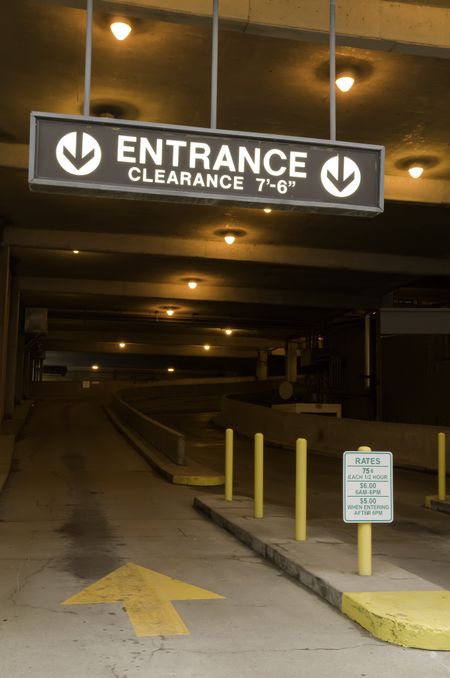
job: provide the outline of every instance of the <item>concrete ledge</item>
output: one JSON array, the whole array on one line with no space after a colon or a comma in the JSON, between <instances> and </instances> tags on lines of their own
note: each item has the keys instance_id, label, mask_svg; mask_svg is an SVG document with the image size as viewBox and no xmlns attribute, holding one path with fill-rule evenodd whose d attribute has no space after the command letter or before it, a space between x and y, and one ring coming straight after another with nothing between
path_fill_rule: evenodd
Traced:
<instances>
[{"instance_id":1,"label":"concrete ledge","mask_svg":"<svg viewBox=\"0 0 450 678\"><path fill-rule=\"evenodd\" d=\"M151 446L140 436L122 422L109 406L104 406L104 410L119 431L135 448L147 462L167 479L174 484L200 486L218 486L224 484L224 476L215 472L187 459L185 466L180 466L170 461L161 453Z\"/></svg>"},{"instance_id":2,"label":"concrete ledge","mask_svg":"<svg viewBox=\"0 0 450 678\"><path fill-rule=\"evenodd\" d=\"M231 395L222 397L221 410L216 420L219 425L232 428L241 435L251 438L257 432L263 433L268 443L294 449L296 438L303 437L307 439L309 448L320 453L341 457L343 451L356 449L361 445L369 445L372 449L393 451L394 457L394 464L399 467L435 471L437 467L437 435L441 431L450 436L450 427L439 427L435 426L361 420L346 418L338 419L333 417L277 411L263 405L247 401L238 396Z\"/></svg>"},{"instance_id":3,"label":"concrete ledge","mask_svg":"<svg viewBox=\"0 0 450 678\"><path fill-rule=\"evenodd\" d=\"M149 417L132 406L121 397L119 393L112 396L110 407L123 422L127 426L135 430L138 435L151 447L157 449L168 457L173 462L179 465L184 466L186 462L185 452L186 448L186 440L184 435L160 422Z\"/></svg>"},{"instance_id":4,"label":"concrete ledge","mask_svg":"<svg viewBox=\"0 0 450 678\"><path fill-rule=\"evenodd\" d=\"M24 401L15 409L13 418L4 422L1 427L0 432L0 492L2 491L6 483L10 473L16 438L18 434L26 422L30 414L33 405L32 401Z\"/></svg>"},{"instance_id":5,"label":"concrete ledge","mask_svg":"<svg viewBox=\"0 0 450 678\"><path fill-rule=\"evenodd\" d=\"M194 498L194 507L209 517L212 521L232 534L258 554L275 564L282 570L358 623L376 637L392 643L416 648L450 650L450 594L431 583L376 556L373 560L374 575L370 577L361 577L356 574L356 545L343 542L324 530L321 523L316 526L313 520L309 528L309 536L307 542L297 542L292 537L294 533L294 521L290 509L269 505L265 507L265 518L253 519L253 501L246 497L236 497L231 503L218 496L204 496ZM423 612L426 605L428 613Z\"/></svg>"},{"instance_id":6,"label":"concrete ledge","mask_svg":"<svg viewBox=\"0 0 450 678\"><path fill-rule=\"evenodd\" d=\"M445 500L440 500L437 495L432 495L434 496L429 496L425 497L425 504L424 502L425 507L435 511L437 511L445 513L450 514L450 496L447 496Z\"/></svg>"}]
</instances>

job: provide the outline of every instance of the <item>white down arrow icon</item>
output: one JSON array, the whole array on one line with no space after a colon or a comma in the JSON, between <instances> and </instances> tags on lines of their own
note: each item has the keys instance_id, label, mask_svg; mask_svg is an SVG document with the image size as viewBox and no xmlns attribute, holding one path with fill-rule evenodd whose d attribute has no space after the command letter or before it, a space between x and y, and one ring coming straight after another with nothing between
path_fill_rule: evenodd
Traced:
<instances>
[{"instance_id":1,"label":"white down arrow icon","mask_svg":"<svg viewBox=\"0 0 450 678\"><path fill-rule=\"evenodd\" d=\"M99 166L102 155L100 146L94 137L84 132L70 132L62 137L58 143L56 149L56 156L59 164L68 173L79 176L83 176L91 173Z\"/></svg>"},{"instance_id":2,"label":"white down arrow icon","mask_svg":"<svg viewBox=\"0 0 450 678\"><path fill-rule=\"evenodd\" d=\"M351 196L359 188L361 181L361 173L357 164L350 158L343 155L336 155L325 162L321 171L321 181L323 186L327 192L336 197L343 198Z\"/></svg>"}]
</instances>

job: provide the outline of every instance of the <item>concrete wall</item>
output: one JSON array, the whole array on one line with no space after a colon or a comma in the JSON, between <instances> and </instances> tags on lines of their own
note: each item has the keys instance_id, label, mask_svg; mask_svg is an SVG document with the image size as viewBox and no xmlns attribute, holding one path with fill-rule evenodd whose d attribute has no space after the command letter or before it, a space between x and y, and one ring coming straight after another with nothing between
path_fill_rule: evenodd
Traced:
<instances>
[{"instance_id":1,"label":"concrete wall","mask_svg":"<svg viewBox=\"0 0 450 678\"><path fill-rule=\"evenodd\" d=\"M231 377L233 378L209 378L175 379L138 383L131 381L110 380L94 382L90 379L90 388L83 389L81 381L60 381L36 382L31 384L31 397L38 399L61 397L74 398L86 398L102 396L124 390L124 396L126 400L140 400L158 393L162 396L172 393L174 387L185 386L189 392L189 387L193 385L226 384L246 383L254 384L255 378Z\"/></svg>"},{"instance_id":2,"label":"concrete wall","mask_svg":"<svg viewBox=\"0 0 450 678\"><path fill-rule=\"evenodd\" d=\"M222 396L228 394L244 394L251 391L254 397L266 393L270 393L270 400L274 399L274 390L278 388L280 380L270 380L259 382L253 380L234 380L210 380L166 385L152 386L121 390L121 396L142 412L152 415L169 411L210 412L220 410Z\"/></svg>"},{"instance_id":3,"label":"concrete wall","mask_svg":"<svg viewBox=\"0 0 450 678\"><path fill-rule=\"evenodd\" d=\"M450 337L446 335L418 335L414 336L403 336L383 337L382 342L382 414L384 420L398 422L409 422L434 425L450 425Z\"/></svg>"},{"instance_id":4,"label":"concrete wall","mask_svg":"<svg viewBox=\"0 0 450 678\"><path fill-rule=\"evenodd\" d=\"M327 350L335 356L341 358L343 367L342 374L343 382L341 388L341 397L343 416L364 419L371 419L373 414L373 404L370 393L364 389L364 319L357 319L353 322L340 325L330 326L327 332ZM338 393L330 395L332 399L336 398L335 402L340 402Z\"/></svg>"},{"instance_id":5,"label":"concrete wall","mask_svg":"<svg viewBox=\"0 0 450 678\"><path fill-rule=\"evenodd\" d=\"M113 411L123 423L140 435L146 443L163 453L176 464L185 465L185 459L186 443L184 435L147 416L124 401L121 397L114 395L111 401L110 406Z\"/></svg>"},{"instance_id":6,"label":"concrete wall","mask_svg":"<svg viewBox=\"0 0 450 678\"><path fill-rule=\"evenodd\" d=\"M123 388L110 397L110 407L122 422L142 437L147 444L161 452L174 462L181 465L186 464L186 440L184 435L158 421L157 414L167 410L179 412L185 410L194 411L197 407L201 410L219 409L221 397L224 393L266 389L271 387L271 382L255 382L253 378L244 381L231 378L220 379L195 379L164 382L143 387ZM148 412L157 417L148 416Z\"/></svg>"},{"instance_id":7,"label":"concrete wall","mask_svg":"<svg viewBox=\"0 0 450 678\"><path fill-rule=\"evenodd\" d=\"M305 437L308 441L309 448L316 451L341 456L345 450L354 450L364 444L375 450L388 450L393 452L395 465L413 468L435 470L437 453L437 433L441 430L447 433L450 443L450 428L396 423L368 421L353 419L336 419L319 415L303 415L277 411L228 396L223 398L221 412L216 421L221 425L230 427L246 436L252 436L257 432L263 432L267 441L292 448L297 437Z\"/></svg>"}]
</instances>

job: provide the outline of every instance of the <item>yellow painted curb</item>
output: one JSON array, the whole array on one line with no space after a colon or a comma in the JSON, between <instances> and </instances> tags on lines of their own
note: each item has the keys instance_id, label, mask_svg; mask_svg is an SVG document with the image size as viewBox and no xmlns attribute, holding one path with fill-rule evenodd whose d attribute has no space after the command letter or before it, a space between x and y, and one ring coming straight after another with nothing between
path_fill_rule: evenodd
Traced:
<instances>
[{"instance_id":1,"label":"yellow painted curb","mask_svg":"<svg viewBox=\"0 0 450 678\"><path fill-rule=\"evenodd\" d=\"M450 650L450 591L437 590L432 591L369 592L365 593L344 593L342 597L342 612L359 624L374 636L384 641L407 647L434 650Z\"/></svg>"}]
</instances>

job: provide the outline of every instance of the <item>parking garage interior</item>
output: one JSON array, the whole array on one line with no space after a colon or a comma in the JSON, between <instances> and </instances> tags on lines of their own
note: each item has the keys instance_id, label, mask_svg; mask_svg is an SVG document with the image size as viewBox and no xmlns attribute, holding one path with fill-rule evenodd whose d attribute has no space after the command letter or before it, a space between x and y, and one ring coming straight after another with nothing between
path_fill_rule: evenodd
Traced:
<instances>
[{"instance_id":1,"label":"parking garage interior","mask_svg":"<svg viewBox=\"0 0 450 678\"><path fill-rule=\"evenodd\" d=\"M396 676L448 675L450 660L440 644L405 648L387 644L297 583L191 508L195 495L210 503L223 494L225 428L235 430L234 494L249 502L254 494L253 435L265 433L265 497L269 519L287 519L295 504L295 439L308 439L308 513L313 543L355 548L356 532L341 520L343 451L365 446L394 452L395 521L374 529L374 557L387 559L386 580L411 580L407 590L448 590L448 515L424 507L425 497L436 495L437 433L450 434L450 164L448 118L450 95L450 2L343 0L337 3L336 77L352 77L348 92L336 87L337 141L385 147L384 210L375 216L296 208L275 200L251 207L232 201L178 201L172 198L29 190L30 113L82 116L85 106L86 3L82 0L17 0L2 7L5 29L0 46L3 95L0 105L0 415L3 447L0 451L0 530L5 550L0 559L4 616L0 621L5 667L9 676L182 677L224 676L327 676L331 654L338 676ZM205 0L94 0L89 116L114 127L123 120L191 128L210 128L212 3ZM329 140L329 0L301 3L220 0L217 130L317 140ZM148 615L147 603L112 595L112 604L69 605L74 595L119 570L126 587L129 562L213 593L210 599L180 598L175 607L189 632L137 634ZM115 20L130 26L129 35L119 41L110 28ZM203 475L203 486L189 485Z\"/></svg>"}]
</instances>

